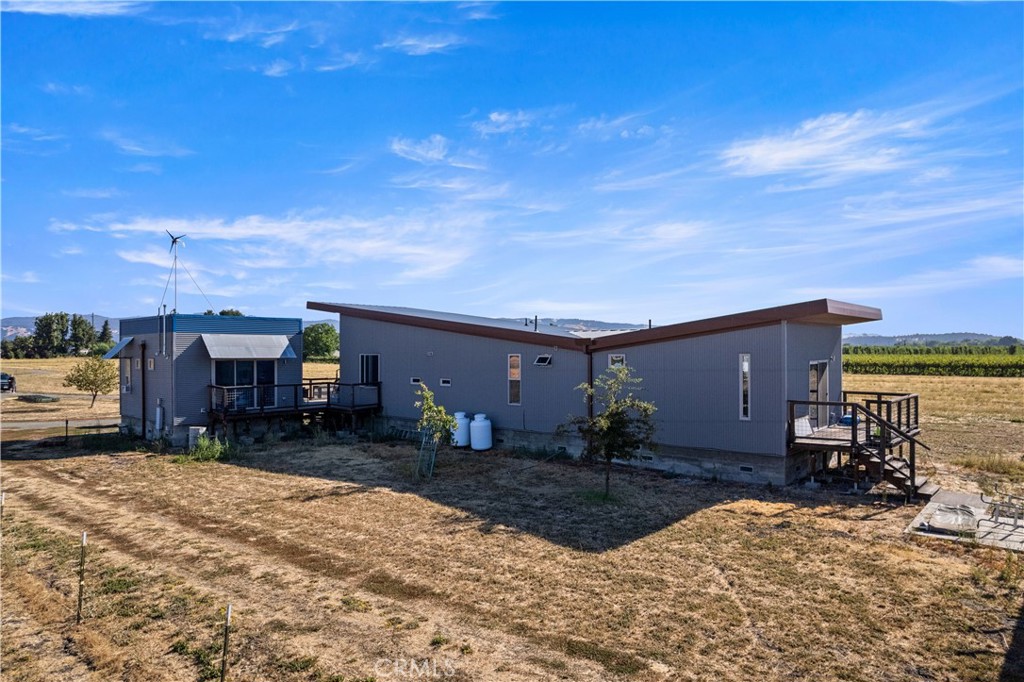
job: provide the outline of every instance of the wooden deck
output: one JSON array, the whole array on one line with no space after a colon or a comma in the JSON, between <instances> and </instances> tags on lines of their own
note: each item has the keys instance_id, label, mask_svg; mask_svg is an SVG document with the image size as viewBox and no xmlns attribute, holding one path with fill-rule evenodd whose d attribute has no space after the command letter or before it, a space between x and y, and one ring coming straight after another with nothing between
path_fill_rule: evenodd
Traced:
<instances>
[{"instance_id":1,"label":"wooden deck","mask_svg":"<svg viewBox=\"0 0 1024 682\"><path fill-rule=\"evenodd\" d=\"M863 423L857 426L856 440L850 426L834 425L814 430L809 435L797 436L791 442L791 448L802 450L828 450L849 452L854 448L854 443L863 444L878 445L878 440L869 433L869 424ZM889 442L887 447L892 448L898 447L908 440L896 434L890 434ZM920 432L920 428L914 428L906 433L911 436L917 436Z\"/></svg>"},{"instance_id":2,"label":"wooden deck","mask_svg":"<svg viewBox=\"0 0 1024 682\"><path fill-rule=\"evenodd\" d=\"M301 384L279 384L260 386L226 387L210 385L208 415L211 427L218 423L224 424L263 419L309 418L316 421L329 421L340 422L349 420L354 428L357 417L379 412L382 406L380 384L344 384L334 381L307 381Z\"/></svg>"}]
</instances>

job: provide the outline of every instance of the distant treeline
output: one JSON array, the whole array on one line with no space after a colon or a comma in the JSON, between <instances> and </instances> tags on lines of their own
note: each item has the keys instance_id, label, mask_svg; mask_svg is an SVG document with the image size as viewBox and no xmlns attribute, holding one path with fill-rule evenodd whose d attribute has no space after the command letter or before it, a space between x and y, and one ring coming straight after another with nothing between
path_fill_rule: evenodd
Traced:
<instances>
[{"instance_id":1,"label":"distant treeline","mask_svg":"<svg viewBox=\"0 0 1024 682\"><path fill-rule=\"evenodd\" d=\"M847 344L843 346L843 355L1013 355L1024 352L1019 344L999 345L960 344L952 345L923 345L867 346Z\"/></svg>"}]
</instances>

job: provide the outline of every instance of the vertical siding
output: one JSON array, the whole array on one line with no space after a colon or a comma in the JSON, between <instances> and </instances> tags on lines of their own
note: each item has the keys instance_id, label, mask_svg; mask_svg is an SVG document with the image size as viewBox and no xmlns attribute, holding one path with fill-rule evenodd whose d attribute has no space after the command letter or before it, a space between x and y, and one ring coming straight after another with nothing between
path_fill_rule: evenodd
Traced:
<instances>
[{"instance_id":1,"label":"vertical siding","mask_svg":"<svg viewBox=\"0 0 1024 682\"><path fill-rule=\"evenodd\" d=\"M120 415L135 418L142 418L143 379L145 383L146 414L145 418L148 423L155 423L157 398L163 398L167 416L170 408L170 359L160 355L160 333L140 333L138 329L152 328L144 325L137 325L130 331L126 331L124 326L120 327L122 336L133 336L133 341L121 351L119 363L126 358L132 362L132 393L124 393L119 386L120 404ZM150 371L147 367L149 359L154 360L154 369ZM134 368L134 363L137 359L141 361L138 369ZM123 376L118 384L123 385ZM145 343L144 358L142 348Z\"/></svg>"},{"instance_id":2,"label":"vertical siding","mask_svg":"<svg viewBox=\"0 0 1024 682\"><path fill-rule=\"evenodd\" d=\"M416 386L409 383L411 377L419 377L434 391L437 401L450 412L486 413L496 428L551 432L572 413L581 414L585 409L581 394L572 389L587 379L587 356L580 351L546 345L499 340L350 317L341 315L341 382L359 381L359 354L379 354L384 414L395 417L418 418L418 410L414 407ZM507 355L515 353L522 355L521 405L509 405L507 398ZM534 366L534 361L539 354L552 354L552 364L546 367ZM440 386L440 378L452 379L452 386Z\"/></svg>"},{"instance_id":3,"label":"vertical siding","mask_svg":"<svg viewBox=\"0 0 1024 682\"><path fill-rule=\"evenodd\" d=\"M809 400L809 366L811 362L829 360L828 379L829 400L840 401L842 394L842 327L837 325L818 325L788 323L786 335L787 339L788 391L787 400Z\"/></svg>"},{"instance_id":4,"label":"vertical siding","mask_svg":"<svg viewBox=\"0 0 1024 682\"><path fill-rule=\"evenodd\" d=\"M625 353L627 363L642 380L642 398L655 403L656 441L666 445L780 455L785 454L786 418L784 398L785 368L781 324L594 353L595 377L607 368L609 354ZM739 356L743 352L751 355L750 400L750 420L740 420L740 389Z\"/></svg>"},{"instance_id":5,"label":"vertical siding","mask_svg":"<svg viewBox=\"0 0 1024 682\"><path fill-rule=\"evenodd\" d=\"M189 315L176 315L174 319L173 345L175 360L175 375L172 389L175 403L174 425L206 425L209 400L208 386L212 383L213 375L212 361L201 339L202 333L231 334L262 334L287 335L297 360L277 360L276 384L300 383L302 379L302 345L301 320L284 318L228 317ZM293 399L293 392L281 391L278 397L278 406L290 405ZM171 404L170 393L166 405Z\"/></svg>"}]
</instances>

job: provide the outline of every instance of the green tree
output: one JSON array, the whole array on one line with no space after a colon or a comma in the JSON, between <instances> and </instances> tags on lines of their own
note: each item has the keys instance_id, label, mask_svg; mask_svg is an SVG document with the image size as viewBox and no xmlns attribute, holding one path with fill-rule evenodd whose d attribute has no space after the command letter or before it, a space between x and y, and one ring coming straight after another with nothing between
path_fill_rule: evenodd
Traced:
<instances>
[{"instance_id":1,"label":"green tree","mask_svg":"<svg viewBox=\"0 0 1024 682\"><path fill-rule=\"evenodd\" d=\"M36 357L47 358L67 354L68 344L69 315L60 311L59 313L48 313L36 318L35 323L35 330L32 338Z\"/></svg>"},{"instance_id":2,"label":"green tree","mask_svg":"<svg viewBox=\"0 0 1024 682\"><path fill-rule=\"evenodd\" d=\"M644 401L635 396L632 389L639 386L642 380L633 376L630 368L624 365L617 365L609 368L591 384L583 383L575 388L583 393L585 403L601 410L592 416L572 416L560 429L573 428L587 443L585 455L596 459L603 458L605 462L605 498L609 498L611 468L613 459L632 460L640 447L652 448L655 428L652 417L657 408L650 402Z\"/></svg>"},{"instance_id":3,"label":"green tree","mask_svg":"<svg viewBox=\"0 0 1024 682\"><path fill-rule=\"evenodd\" d=\"M104 344L113 343L113 334L109 320L105 320L99 335L98 342Z\"/></svg>"},{"instance_id":4,"label":"green tree","mask_svg":"<svg viewBox=\"0 0 1024 682\"><path fill-rule=\"evenodd\" d=\"M221 316L245 316L241 311L231 308L223 309L218 313Z\"/></svg>"},{"instance_id":5,"label":"green tree","mask_svg":"<svg viewBox=\"0 0 1024 682\"><path fill-rule=\"evenodd\" d=\"M2 341L2 357L6 359L12 359L31 358L35 357L33 338L29 336L22 336L11 339L6 339Z\"/></svg>"},{"instance_id":6,"label":"green tree","mask_svg":"<svg viewBox=\"0 0 1024 682\"><path fill-rule=\"evenodd\" d=\"M93 398L89 408L94 406L98 394L109 394L119 386L119 375L118 364L114 361L105 360L94 355L77 364L65 375L63 383L64 387L72 387L91 394Z\"/></svg>"},{"instance_id":7,"label":"green tree","mask_svg":"<svg viewBox=\"0 0 1024 682\"><path fill-rule=\"evenodd\" d=\"M88 318L74 313L71 319L68 341L69 350L74 354L79 354L90 349L96 341L96 330Z\"/></svg>"},{"instance_id":8,"label":"green tree","mask_svg":"<svg viewBox=\"0 0 1024 682\"><path fill-rule=\"evenodd\" d=\"M419 399L413 405L420 409L421 416L416 428L427 433L434 443L441 444L450 441L456 422L454 416L448 415L444 407L435 403L434 394L425 383L420 383L416 390L416 394Z\"/></svg>"},{"instance_id":9,"label":"green tree","mask_svg":"<svg viewBox=\"0 0 1024 682\"><path fill-rule=\"evenodd\" d=\"M338 330L330 323L323 322L311 325L303 331L303 359L314 357L333 357L339 350L340 339Z\"/></svg>"}]
</instances>

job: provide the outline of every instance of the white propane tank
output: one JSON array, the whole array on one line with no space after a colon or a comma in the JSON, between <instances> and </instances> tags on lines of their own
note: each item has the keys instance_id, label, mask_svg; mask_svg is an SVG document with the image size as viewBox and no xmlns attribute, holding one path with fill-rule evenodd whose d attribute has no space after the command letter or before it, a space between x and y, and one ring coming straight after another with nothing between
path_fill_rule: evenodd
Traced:
<instances>
[{"instance_id":1,"label":"white propane tank","mask_svg":"<svg viewBox=\"0 0 1024 682\"><path fill-rule=\"evenodd\" d=\"M492 437L491 422L486 418L486 414L482 413L477 413L470 424L471 444L472 449L476 451L489 450L492 446Z\"/></svg>"},{"instance_id":2,"label":"white propane tank","mask_svg":"<svg viewBox=\"0 0 1024 682\"><path fill-rule=\"evenodd\" d=\"M454 447L465 447L470 445L470 421L465 412L455 412L454 416L456 424L452 431L452 439Z\"/></svg>"}]
</instances>

